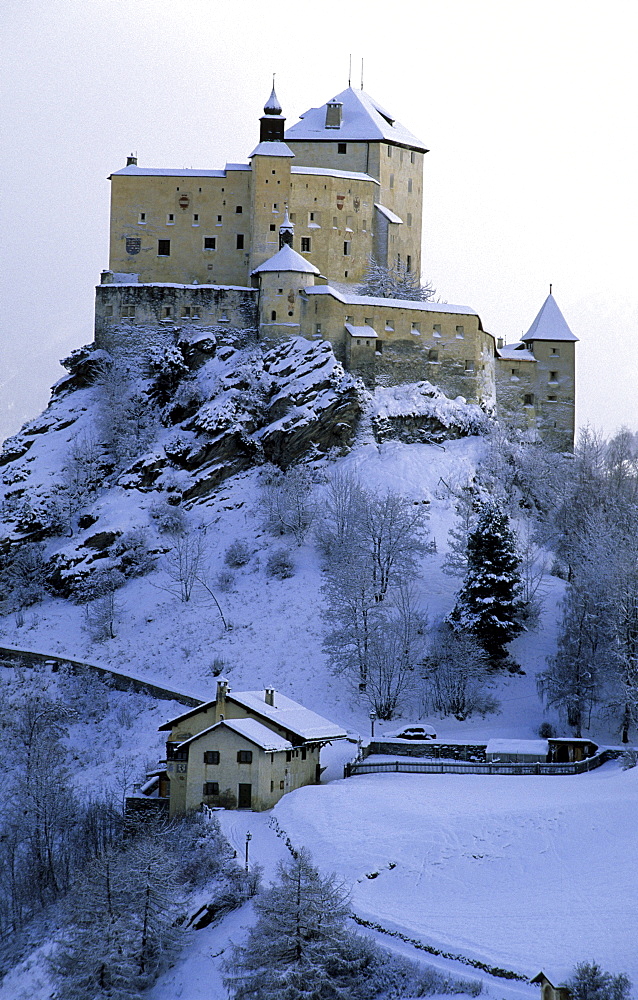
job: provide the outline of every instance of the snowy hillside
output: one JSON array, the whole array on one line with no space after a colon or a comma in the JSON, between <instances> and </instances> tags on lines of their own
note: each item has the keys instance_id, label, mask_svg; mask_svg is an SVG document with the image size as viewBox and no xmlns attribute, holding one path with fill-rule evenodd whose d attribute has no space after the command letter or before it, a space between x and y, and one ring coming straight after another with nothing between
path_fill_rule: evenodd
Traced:
<instances>
[{"instance_id":1,"label":"snowy hillside","mask_svg":"<svg viewBox=\"0 0 638 1000\"><path fill-rule=\"evenodd\" d=\"M428 384L369 392L347 375L324 345L301 342L264 352L242 339L226 343L209 339L158 359L154 370L123 372L84 351L75 357L48 410L4 445L0 545L4 568L0 644L103 664L204 699L213 696L217 676L224 674L236 691L273 687L348 729L353 740L325 751L323 783L284 796L274 815L295 846L308 845L320 869L337 871L351 886L356 915L434 946L531 975L548 964L565 976L575 962L594 957L613 971L626 970L638 980L632 949L638 926L625 912L625 900L636 893L633 835L637 806L635 773L612 763L581 777L374 774L342 780L342 764L370 732L370 700L351 674L329 670L325 544L320 539L334 481L358 483L372 496L399 495L427 528L427 542L410 555L412 599L431 629L451 613L462 578L445 571L452 529L458 529L459 498L471 487L483 498L502 491L501 446L476 407L448 400ZM566 735L570 727L539 700L535 678L555 653L565 581L550 573L552 552L536 548L534 554L539 613L509 648L511 669L488 669L480 681L499 710L459 717L434 713L417 669L402 692L393 718L376 720L376 734L395 732L400 722L427 718L440 738L486 740L492 737L535 739L544 720ZM177 713L173 703L113 692L100 713L71 727L69 741L75 786L84 790L124 789L123 753L135 761L135 779L162 754L157 725ZM274 532L270 507L291 482L301 483L307 512L303 530ZM187 956L198 951L193 941L184 961L153 989L157 1000L189 994ZM583 733L600 743L618 742L618 723L602 713L586 720ZM255 857L271 873L282 844L266 832L254 841ZM515 499L509 506L522 547L530 532L529 511ZM236 914L224 931L205 931L211 947L223 950L229 932L240 934L243 916ZM227 815L223 825L239 850L247 819ZM29 976L12 980L29 996ZM79 696L62 683L62 698ZM267 818L253 817L260 831ZM228 558L232 545L242 558Z\"/></svg>"}]
</instances>

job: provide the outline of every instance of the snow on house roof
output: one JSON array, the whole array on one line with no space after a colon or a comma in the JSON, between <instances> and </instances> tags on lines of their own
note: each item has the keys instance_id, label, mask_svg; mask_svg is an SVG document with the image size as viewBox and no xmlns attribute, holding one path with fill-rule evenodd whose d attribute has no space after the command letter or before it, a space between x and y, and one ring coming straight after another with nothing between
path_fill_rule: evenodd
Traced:
<instances>
[{"instance_id":1,"label":"snow on house roof","mask_svg":"<svg viewBox=\"0 0 638 1000\"><path fill-rule=\"evenodd\" d=\"M275 141L261 141L249 155L249 159L256 155L286 157L294 157L294 153L290 149L285 142Z\"/></svg>"},{"instance_id":2,"label":"snow on house roof","mask_svg":"<svg viewBox=\"0 0 638 1000\"><path fill-rule=\"evenodd\" d=\"M274 695L275 706L271 706L265 700L266 691L262 691L229 692L227 699L241 705L249 710L266 718L277 725L307 740L318 739L339 739L347 735L345 730L275 690Z\"/></svg>"},{"instance_id":3,"label":"snow on house roof","mask_svg":"<svg viewBox=\"0 0 638 1000\"><path fill-rule=\"evenodd\" d=\"M488 741L486 748L487 754L499 753L510 754L547 755L549 747L547 740L502 739L494 738Z\"/></svg>"},{"instance_id":4,"label":"snow on house roof","mask_svg":"<svg viewBox=\"0 0 638 1000\"><path fill-rule=\"evenodd\" d=\"M479 316L471 307L436 302L395 299L381 297L365 296L339 291L332 284L307 287L304 294L327 294L331 295L341 302L348 305L381 306L388 308L398 308L431 312Z\"/></svg>"},{"instance_id":5,"label":"snow on house roof","mask_svg":"<svg viewBox=\"0 0 638 1000\"><path fill-rule=\"evenodd\" d=\"M329 176L341 179L360 180L369 181L380 186L380 182L376 179L365 173L317 167L299 166L291 166L291 173L295 174L306 175Z\"/></svg>"},{"instance_id":6,"label":"snow on house roof","mask_svg":"<svg viewBox=\"0 0 638 1000\"><path fill-rule=\"evenodd\" d=\"M338 127L326 128L326 115L327 103L317 108L311 108L300 116L301 120L287 129L285 135L287 140L294 141L321 140L384 141L424 152L428 151L422 142L411 133L377 102L363 91L349 87L328 103L338 103L342 104L341 123Z\"/></svg>"},{"instance_id":7,"label":"snow on house roof","mask_svg":"<svg viewBox=\"0 0 638 1000\"><path fill-rule=\"evenodd\" d=\"M247 171L251 169L249 164L241 164L227 163L224 169L219 170L184 168L152 168L140 167L135 164L131 164L109 175L109 179L116 176L140 176L195 177L212 177L223 178L229 170L236 171Z\"/></svg>"},{"instance_id":8,"label":"snow on house roof","mask_svg":"<svg viewBox=\"0 0 638 1000\"><path fill-rule=\"evenodd\" d=\"M179 744L180 749L189 745L222 726L232 730L266 751L275 752L291 750L293 745L256 720L250 719L227 719L220 721L196 734Z\"/></svg>"},{"instance_id":9,"label":"snow on house roof","mask_svg":"<svg viewBox=\"0 0 638 1000\"><path fill-rule=\"evenodd\" d=\"M534 356L525 345L520 342L516 344L505 345L501 348L497 348L497 356L504 360L521 361L537 361Z\"/></svg>"},{"instance_id":10,"label":"snow on house roof","mask_svg":"<svg viewBox=\"0 0 638 1000\"><path fill-rule=\"evenodd\" d=\"M389 209L379 203L374 203L374 207L391 222L397 224L403 224L403 220L397 215Z\"/></svg>"},{"instance_id":11,"label":"snow on house roof","mask_svg":"<svg viewBox=\"0 0 638 1000\"><path fill-rule=\"evenodd\" d=\"M544 303L526 334L521 338L523 342L532 340L566 341L577 342L578 338L572 333L559 308L551 292Z\"/></svg>"},{"instance_id":12,"label":"snow on house roof","mask_svg":"<svg viewBox=\"0 0 638 1000\"><path fill-rule=\"evenodd\" d=\"M320 274L318 268L292 249L287 243L282 248L269 259L257 267L251 272L252 274L279 271L286 271L306 273Z\"/></svg>"},{"instance_id":13,"label":"snow on house roof","mask_svg":"<svg viewBox=\"0 0 638 1000\"><path fill-rule=\"evenodd\" d=\"M345 326L347 331L351 336L361 338L365 337L368 338L376 338L377 334L372 327L368 325L356 326L346 321Z\"/></svg>"}]
</instances>

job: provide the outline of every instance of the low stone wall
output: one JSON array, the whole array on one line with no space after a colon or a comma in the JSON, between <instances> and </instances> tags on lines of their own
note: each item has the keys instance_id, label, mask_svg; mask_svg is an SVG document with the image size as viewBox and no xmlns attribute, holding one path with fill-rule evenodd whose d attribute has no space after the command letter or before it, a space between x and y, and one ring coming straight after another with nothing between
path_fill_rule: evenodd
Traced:
<instances>
[{"instance_id":1,"label":"low stone wall","mask_svg":"<svg viewBox=\"0 0 638 1000\"><path fill-rule=\"evenodd\" d=\"M487 761L486 751L487 743L475 744L433 741L395 740L371 740L369 744L363 747L364 758L373 755L409 756L421 758L454 760L483 763Z\"/></svg>"}]
</instances>

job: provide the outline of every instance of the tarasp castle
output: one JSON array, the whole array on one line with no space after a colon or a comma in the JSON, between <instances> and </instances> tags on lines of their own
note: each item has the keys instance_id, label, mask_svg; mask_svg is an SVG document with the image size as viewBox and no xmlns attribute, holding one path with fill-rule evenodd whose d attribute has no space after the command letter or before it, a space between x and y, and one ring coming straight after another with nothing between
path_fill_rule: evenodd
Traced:
<instances>
[{"instance_id":1,"label":"tarasp castle","mask_svg":"<svg viewBox=\"0 0 638 1000\"><path fill-rule=\"evenodd\" d=\"M246 163L227 163L223 169L161 169L141 167L131 155L126 166L111 175L110 261L96 294L96 345L115 352L142 352L151 344L171 342L186 332L216 327L256 327L264 341L295 336L330 342L338 359L371 387L428 380L450 396L477 403L504 422L561 451L573 448L575 373L574 346L576 342L551 293L520 343L504 345L485 330L480 316L468 306L358 294L372 259L382 268L419 278L421 267L424 144L363 91L350 87L319 108L312 108L288 130L274 88L261 116L259 138Z\"/></svg>"}]
</instances>

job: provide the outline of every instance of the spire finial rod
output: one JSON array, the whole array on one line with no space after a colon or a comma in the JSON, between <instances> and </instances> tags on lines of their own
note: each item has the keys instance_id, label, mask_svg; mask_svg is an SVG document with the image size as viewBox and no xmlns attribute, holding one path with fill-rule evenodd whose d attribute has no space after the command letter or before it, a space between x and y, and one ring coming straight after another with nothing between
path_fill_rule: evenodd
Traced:
<instances>
[{"instance_id":1,"label":"spire finial rod","mask_svg":"<svg viewBox=\"0 0 638 1000\"><path fill-rule=\"evenodd\" d=\"M364 60L362 56L361 63L361 89L363 92L364 86Z\"/></svg>"},{"instance_id":2,"label":"spire finial rod","mask_svg":"<svg viewBox=\"0 0 638 1000\"><path fill-rule=\"evenodd\" d=\"M552 283L550 283L549 286L549 293L551 296L552 292Z\"/></svg>"},{"instance_id":3,"label":"spire finial rod","mask_svg":"<svg viewBox=\"0 0 638 1000\"><path fill-rule=\"evenodd\" d=\"M352 59L352 55L350 52L349 56L349 60L348 81L348 88L350 88L351 84Z\"/></svg>"}]
</instances>

